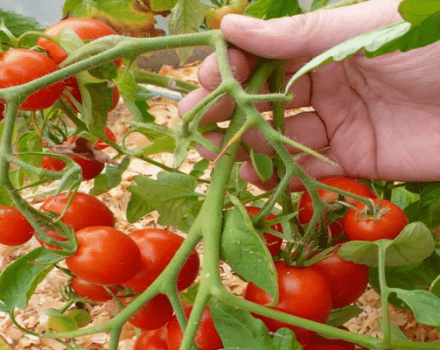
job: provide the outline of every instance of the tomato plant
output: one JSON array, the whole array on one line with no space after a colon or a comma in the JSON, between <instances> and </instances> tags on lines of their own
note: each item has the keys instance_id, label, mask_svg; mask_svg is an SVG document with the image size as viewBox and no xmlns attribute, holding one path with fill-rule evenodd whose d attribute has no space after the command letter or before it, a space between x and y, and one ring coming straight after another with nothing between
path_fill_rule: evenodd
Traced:
<instances>
[{"instance_id":1,"label":"tomato plant","mask_svg":"<svg viewBox=\"0 0 440 350\"><path fill-rule=\"evenodd\" d=\"M104 132L106 137L111 141L116 142L116 136L111 129L107 126L105 126ZM101 150L106 148L109 147L103 140L99 139L100 140L97 140L96 144L95 144L98 149Z\"/></svg>"},{"instance_id":2,"label":"tomato plant","mask_svg":"<svg viewBox=\"0 0 440 350\"><path fill-rule=\"evenodd\" d=\"M77 84L78 83L75 83L70 86L66 86L66 90L72 95L78 104L82 104L82 100L81 93ZM113 90L112 97L112 104L109 110L107 111L109 112L113 111L117 106L119 102L120 96L119 89L115 86L113 86L112 89ZM71 107L77 112L79 112L79 111L68 95L65 92L63 95L66 100Z\"/></svg>"},{"instance_id":3,"label":"tomato plant","mask_svg":"<svg viewBox=\"0 0 440 350\"><path fill-rule=\"evenodd\" d=\"M332 298L330 288L325 278L320 274L311 268L292 267L286 266L285 262L279 261L275 263L278 278L279 298L278 303L270 308L319 322L325 322L330 313L332 306ZM272 332L283 327L288 327L293 329L299 342L304 345L310 341L314 333L310 331L300 328L291 326L285 323L262 316L254 315L262 320ZM245 291L245 299L252 301L261 305L267 304L273 301L272 297L264 291L252 283L249 283Z\"/></svg>"},{"instance_id":4,"label":"tomato plant","mask_svg":"<svg viewBox=\"0 0 440 350\"><path fill-rule=\"evenodd\" d=\"M63 193L58 195L47 198L41 207L42 210L51 212L56 215L60 215L64 212L61 220L68 225L73 227L74 230L77 231L90 226L106 226L115 227L115 220L112 212L105 204L95 197L82 192L78 192L74 194Z\"/></svg>"},{"instance_id":5,"label":"tomato plant","mask_svg":"<svg viewBox=\"0 0 440 350\"><path fill-rule=\"evenodd\" d=\"M195 337L195 343L200 350L216 350L223 349L223 344L216 330L208 308L204 310L204 311L200 320ZM183 333L182 332L176 317L174 316L168 324L167 327L167 343L169 350L179 350L182 340ZM191 308L185 308L185 316L188 317L191 311Z\"/></svg>"},{"instance_id":6,"label":"tomato plant","mask_svg":"<svg viewBox=\"0 0 440 350\"><path fill-rule=\"evenodd\" d=\"M266 242L268 248L270 252L271 256L275 256L278 252L281 247L282 243L282 239L281 238L276 236L269 233L264 232L263 235ZM257 215L260 210L260 208L256 207L247 206L246 209L248 213L252 216ZM271 226L271 230L272 229L281 233L282 233L282 228L281 224L278 224ZM271 213L264 219L267 221L276 219L275 215Z\"/></svg>"},{"instance_id":7,"label":"tomato plant","mask_svg":"<svg viewBox=\"0 0 440 350\"><path fill-rule=\"evenodd\" d=\"M22 214L18 209L10 206L0 205L0 244L12 246L24 244L32 238L33 228Z\"/></svg>"},{"instance_id":8,"label":"tomato plant","mask_svg":"<svg viewBox=\"0 0 440 350\"><path fill-rule=\"evenodd\" d=\"M112 300L113 296L101 285L94 284L90 282L77 277L73 277L70 282L70 286L75 293L80 296L92 301L97 302L103 302L107 301Z\"/></svg>"},{"instance_id":9,"label":"tomato plant","mask_svg":"<svg viewBox=\"0 0 440 350\"><path fill-rule=\"evenodd\" d=\"M51 59L41 53L27 49L10 49L0 53L0 88L5 88L26 83L55 71L59 69L58 65ZM64 86L63 82L57 82L46 87L30 95L21 105L21 109L30 111L43 109L52 106L61 96Z\"/></svg>"},{"instance_id":10,"label":"tomato plant","mask_svg":"<svg viewBox=\"0 0 440 350\"><path fill-rule=\"evenodd\" d=\"M228 4L222 6L217 8L212 8L208 9L205 16L205 20L208 26L213 29L220 29L221 20L228 14L243 14L246 8L248 7L249 3L247 0L233 0L228 2Z\"/></svg>"},{"instance_id":11,"label":"tomato plant","mask_svg":"<svg viewBox=\"0 0 440 350\"><path fill-rule=\"evenodd\" d=\"M156 330L144 331L139 335L133 348L133 350L168 350L168 347L166 343L167 333L167 328L168 327L164 326Z\"/></svg>"},{"instance_id":12,"label":"tomato plant","mask_svg":"<svg viewBox=\"0 0 440 350\"><path fill-rule=\"evenodd\" d=\"M69 269L78 277L92 283L106 285L115 285L123 283L133 277L138 271L141 258L139 249L132 239L124 233L111 227L103 226L91 226L77 231L78 247L77 251L66 259L66 263Z\"/></svg>"},{"instance_id":13,"label":"tomato plant","mask_svg":"<svg viewBox=\"0 0 440 350\"><path fill-rule=\"evenodd\" d=\"M173 256L184 240L181 236L163 229L142 229L134 231L129 234L130 238L136 243L140 250L142 259L137 274L130 279L124 282L125 286L137 292L142 292L154 281L165 268L171 260ZM179 273L177 280L177 286L178 290L184 290L192 284L198 274L200 262L197 252L193 251Z\"/></svg>"},{"instance_id":14,"label":"tomato plant","mask_svg":"<svg viewBox=\"0 0 440 350\"><path fill-rule=\"evenodd\" d=\"M401 231L408 223L408 219L406 215L398 206L393 203L383 199L373 199L374 207L374 212L370 213L368 208L365 204L361 203L356 204L354 208L348 211L344 220L344 228L349 239L353 240L372 241L380 239L393 239L398 236Z\"/></svg>"},{"instance_id":15,"label":"tomato plant","mask_svg":"<svg viewBox=\"0 0 440 350\"><path fill-rule=\"evenodd\" d=\"M143 330L154 330L159 328L165 325L169 322L173 315L173 309L167 297L163 294L158 294L152 299L144 305L129 319L129 323Z\"/></svg>"}]
</instances>

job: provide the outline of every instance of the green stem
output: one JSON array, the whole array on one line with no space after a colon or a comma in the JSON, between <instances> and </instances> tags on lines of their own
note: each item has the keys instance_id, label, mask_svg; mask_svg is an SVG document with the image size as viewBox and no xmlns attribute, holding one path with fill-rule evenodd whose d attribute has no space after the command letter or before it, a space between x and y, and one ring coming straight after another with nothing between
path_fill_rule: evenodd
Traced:
<instances>
[{"instance_id":1,"label":"green stem","mask_svg":"<svg viewBox=\"0 0 440 350\"><path fill-rule=\"evenodd\" d=\"M382 330L384 335L383 339L383 343L388 346L390 342L391 336L391 332L389 314L388 304L389 290L387 286L386 279L385 262L387 245L378 245L379 248L378 253L378 268L380 291L381 297L382 319L383 319Z\"/></svg>"},{"instance_id":2,"label":"green stem","mask_svg":"<svg viewBox=\"0 0 440 350\"><path fill-rule=\"evenodd\" d=\"M182 93L187 93L198 88L200 86L185 81L180 79L175 78L152 73L147 71L139 70L133 70L132 72L135 78L135 81L138 83L150 84L162 87Z\"/></svg>"}]
</instances>

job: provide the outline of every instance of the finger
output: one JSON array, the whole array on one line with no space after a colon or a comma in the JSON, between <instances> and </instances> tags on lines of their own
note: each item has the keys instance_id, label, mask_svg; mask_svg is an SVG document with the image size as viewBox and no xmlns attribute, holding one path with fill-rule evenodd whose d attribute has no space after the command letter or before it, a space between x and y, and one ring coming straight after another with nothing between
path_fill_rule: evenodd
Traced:
<instances>
[{"instance_id":1,"label":"finger","mask_svg":"<svg viewBox=\"0 0 440 350\"><path fill-rule=\"evenodd\" d=\"M229 119L233 112L235 107L235 101L230 95L226 95L211 106L208 110L204 115L199 125L205 125L212 124ZM211 92L203 88L199 88L188 93L178 104L178 109L179 115L183 116L186 113L191 110L205 97Z\"/></svg>"},{"instance_id":2,"label":"finger","mask_svg":"<svg viewBox=\"0 0 440 350\"><path fill-rule=\"evenodd\" d=\"M275 173L274 173L269 180L263 181L258 175L252 165L250 161L245 161L242 165L239 170L239 174L242 179L248 182L265 191L269 191L275 187L278 183L278 179Z\"/></svg>"},{"instance_id":3,"label":"finger","mask_svg":"<svg viewBox=\"0 0 440 350\"><path fill-rule=\"evenodd\" d=\"M233 44L255 55L270 58L286 59L301 56L314 56L354 36L395 22L401 19L397 10L399 1L391 1L376 0L328 10L317 11L295 16L272 19L267 21L244 16L231 14L224 17L221 23L221 29L225 38Z\"/></svg>"},{"instance_id":4,"label":"finger","mask_svg":"<svg viewBox=\"0 0 440 350\"><path fill-rule=\"evenodd\" d=\"M209 132L204 134L204 137L212 143L219 148L221 148L224 138L224 134L217 132ZM214 162L218 156L218 154L207 149L197 144L196 147L197 152L204 158ZM244 161L249 159L248 154L244 148L240 146L237 151L235 160L239 162Z\"/></svg>"}]
</instances>

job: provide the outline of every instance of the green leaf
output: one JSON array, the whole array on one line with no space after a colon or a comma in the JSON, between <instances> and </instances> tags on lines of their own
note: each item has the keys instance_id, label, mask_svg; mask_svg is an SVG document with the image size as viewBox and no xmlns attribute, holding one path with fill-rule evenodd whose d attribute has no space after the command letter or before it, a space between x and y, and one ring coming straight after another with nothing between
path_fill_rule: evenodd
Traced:
<instances>
[{"instance_id":1,"label":"green leaf","mask_svg":"<svg viewBox=\"0 0 440 350\"><path fill-rule=\"evenodd\" d=\"M116 66L114 62L107 62L103 64L102 64L97 67L93 68L87 71L92 75L92 76L101 79L108 80L112 80L117 78L118 76L118 72Z\"/></svg>"},{"instance_id":2,"label":"green leaf","mask_svg":"<svg viewBox=\"0 0 440 350\"><path fill-rule=\"evenodd\" d=\"M390 332L391 340L409 342L408 338L405 335L400 328L396 325L392 323L390 323ZM383 330L384 328L384 320L382 317L378 322L381 329Z\"/></svg>"},{"instance_id":3,"label":"green leaf","mask_svg":"<svg viewBox=\"0 0 440 350\"><path fill-rule=\"evenodd\" d=\"M326 324L330 325L334 327L338 327L344 324L353 318L359 316L360 314L363 310L360 308L354 305L349 305L342 308L334 309L332 309L330 314L326 322Z\"/></svg>"},{"instance_id":4,"label":"green leaf","mask_svg":"<svg viewBox=\"0 0 440 350\"><path fill-rule=\"evenodd\" d=\"M429 289L429 291L438 297L440 297L440 274L432 283Z\"/></svg>"},{"instance_id":5,"label":"green leaf","mask_svg":"<svg viewBox=\"0 0 440 350\"><path fill-rule=\"evenodd\" d=\"M96 196L103 193L107 192L111 189L117 186L121 183L123 173L128 167L130 163L130 157L125 157L121 162L119 166L115 166L108 164L106 165L105 172L97 176L94 180L94 185L90 192L91 195Z\"/></svg>"},{"instance_id":6,"label":"green leaf","mask_svg":"<svg viewBox=\"0 0 440 350\"><path fill-rule=\"evenodd\" d=\"M7 205L11 206L14 203L6 188L4 186L0 186L0 205Z\"/></svg>"},{"instance_id":7,"label":"green leaf","mask_svg":"<svg viewBox=\"0 0 440 350\"><path fill-rule=\"evenodd\" d=\"M69 311L67 314L67 316L75 320L78 328L81 328L86 326L92 322L92 318L89 312L83 309L76 309Z\"/></svg>"},{"instance_id":8,"label":"green leaf","mask_svg":"<svg viewBox=\"0 0 440 350\"><path fill-rule=\"evenodd\" d=\"M196 33L204 20L207 7L203 6L198 0L179 0L175 6L171 11L171 14L169 20L169 29L170 35L183 34ZM193 48L182 48L177 50L181 63L185 63L193 51Z\"/></svg>"},{"instance_id":9,"label":"green leaf","mask_svg":"<svg viewBox=\"0 0 440 350\"><path fill-rule=\"evenodd\" d=\"M179 295L182 299L183 297L183 303L187 303L191 305L193 305L196 299L199 287L199 283L196 282L192 284L184 291L179 293Z\"/></svg>"},{"instance_id":10,"label":"green leaf","mask_svg":"<svg viewBox=\"0 0 440 350\"><path fill-rule=\"evenodd\" d=\"M386 265L391 266L408 265L420 262L431 255L434 249L434 241L430 232L423 223L417 222L407 225L397 237L389 244L390 240L380 240L372 242L366 241L352 241L344 243L338 251L338 254L344 259L352 261L356 263L363 264L370 266L377 266L378 262L378 246L384 244L389 245L386 252Z\"/></svg>"},{"instance_id":11,"label":"green leaf","mask_svg":"<svg viewBox=\"0 0 440 350\"><path fill-rule=\"evenodd\" d=\"M294 332L291 329L283 327L285 328L279 328L273 335L273 341L272 348L270 349L277 350L301 350L303 349L301 345L296 339Z\"/></svg>"},{"instance_id":12,"label":"green leaf","mask_svg":"<svg viewBox=\"0 0 440 350\"><path fill-rule=\"evenodd\" d=\"M71 15L72 17L105 18L110 24L121 23L127 26L138 28L145 28L154 24L154 15L149 12L142 11L136 3L138 1L132 0L101 0L97 1L89 0L84 0L82 1L72 2L69 4Z\"/></svg>"},{"instance_id":13,"label":"green leaf","mask_svg":"<svg viewBox=\"0 0 440 350\"><path fill-rule=\"evenodd\" d=\"M262 153L255 153L252 149L250 153L251 162L259 177L264 181L268 180L272 175L273 173L273 164L272 159L268 156Z\"/></svg>"},{"instance_id":14,"label":"green leaf","mask_svg":"<svg viewBox=\"0 0 440 350\"><path fill-rule=\"evenodd\" d=\"M250 16L257 18L263 18L267 11L270 6L274 0L256 0L258 1L254 1L246 8L245 13Z\"/></svg>"},{"instance_id":15,"label":"green leaf","mask_svg":"<svg viewBox=\"0 0 440 350\"><path fill-rule=\"evenodd\" d=\"M399 11L402 16L405 20L414 24L420 25L421 23L437 13L440 12L440 4L438 1L426 0L405 0L400 3L399 7Z\"/></svg>"},{"instance_id":16,"label":"green leaf","mask_svg":"<svg viewBox=\"0 0 440 350\"><path fill-rule=\"evenodd\" d=\"M215 299L211 299L209 309L216 329L222 341L223 345L226 349L271 349L272 341L269 331L263 322L259 319L255 318L248 312L232 306L226 305Z\"/></svg>"},{"instance_id":17,"label":"green leaf","mask_svg":"<svg viewBox=\"0 0 440 350\"><path fill-rule=\"evenodd\" d=\"M402 187L397 187L392 190L391 201L392 202L397 205L401 208L405 208L409 205L415 202L417 202L420 196L409 191L406 188Z\"/></svg>"},{"instance_id":18,"label":"green leaf","mask_svg":"<svg viewBox=\"0 0 440 350\"><path fill-rule=\"evenodd\" d=\"M135 176L133 180L137 184L127 187L128 191L132 193L127 209L127 217L131 223L133 219L138 219L144 215L154 210L158 211L160 215L158 222L161 225L177 225L182 221L189 211L198 201L199 195L194 192L197 185L196 179L186 174L160 172L157 176L157 180L152 179L139 176Z\"/></svg>"},{"instance_id":19,"label":"green leaf","mask_svg":"<svg viewBox=\"0 0 440 350\"><path fill-rule=\"evenodd\" d=\"M26 32L31 31L43 31L44 27L33 18L24 16L23 15L8 11L5 11L0 8L0 18L4 20L4 24L13 35L17 38ZM35 45L38 38L37 36L29 36L25 41L23 46L29 48ZM0 42L5 43L9 43L11 42L7 35L0 31ZM5 46L4 49L9 48Z\"/></svg>"},{"instance_id":20,"label":"green leaf","mask_svg":"<svg viewBox=\"0 0 440 350\"><path fill-rule=\"evenodd\" d=\"M169 136L164 135L166 136L159 137L153 141L153 143L143 148L139 154L146 156L166 152L172 152L175 148L176 144L175 143L175 139Z\"/></svg>"},{"instance_id":21,"label":"green leaf","mask_svg":"<svg viewBox=\"0 0 440 350\"><path fill-rule=\"evenodd\" d=\"M154 11L164 11L172 9L176 4L178 0L149 0L150 9Z\"/></svg>"},{"instance_id":22,"label":"green leaf","mask_svg":"<svg viewBox=\"0 0 440 350\"><path fill-rule=\"evenodd\" d=\"M78 324L75 319L66 315L55 309L48 309L45 313L49 316L47 322L47 327L52 330L59 333L74 331L78 328Z\"/></svg>"},{"instance_id":23,"label":"green leaf","mask_svg":"<svg viewBox=\"0 0 440 350\"><path fill-rule=\"evenodd\" d=\"M44 279L48 272L52 270L56 263L66 258L43 247L39 247L19 258L5 268L0 276L0 311L11 312L16 308L23 310L27 307L28 302L35 290L38 284ZM45 259L45 263L38 263L40 259Z\"/></svg>"},{"instance_id":24,"label":"green leaf","mask_svg":"<svg viewBox=\"0 0 440 350\"><path fill-rule=\"evenodd\" d=\"M136 83L135 78L132 72L128 72L124 71L119 73L119 76L115 82L124 101L131 114L136 121L148 123L148 122L152 122L156 119L148 112L149 108L149 104L145 101L153 96L150 91L142 87Z\"/></svg>"},{"instance_id":25,"label":"green leaf","mask_svg":"<svg viewBox=\"0 0 440 350\"><path fill-rule=\"evenodd\" d=\"M301 8L297 0L276 0L272 1L264 17L265 19L278 18L287 16L291 16L303 13L302 12Z\"/></svg>"},{"instance_id":26,"label":"green leaf","mask_svg":"<svg viewBox=\"0 0 440 350\"><path fill-rule=\"evenodd\" d=\"M329 1L330 0L313 0L312 3L311 7L311 11L314 11L319 9L327 5Z\"/></svg>"},{"instance_id":27,"label":"green leaf","mask_svg":"<svg viewBox=\"0 0 440 350\"><path fill-rule=\"evenodd\" d=\"M409 219L419 220L426 224L429 228L433 228L440 225L440 183L431 183L425 186L420 194L420 200L408 208L405 212L409 212Z\"/></svg>"},{"instance_id":28,"label":"green leaf","mask_svg":"<svg viewBox=\"0 0 440 350\"><path fill-rule=\"evenodd\" d=\"M63 11L63 17L65 17L71 12L78 6L80 6L83 0L67 0L64 2Z\"/></svg>"},{"instance_id":29,"label":"green leaf","mask_svg":"<svg viewBox=\"0 0 440 350\"><path fill-rule=\"evenodd\" d=\"M433 326L438 327L440 326L440 299L436 296L428 291L420 290L416 290L410 291L402 289L396 288L392 288L392 292L397 294L395 295L408 305L412 310L416 319L421 323Z\"/></svg>"},{"instance_id":30,"label":"green leaf","mask_svg":"<svg viewBox=\"0 0 440 350\"><path fill-rule=\"evenodd\" d=\"M224 226L221 238L221 257L230 265L234 272L247 282L251 282L265 291L275 299L274 302L278 299L278 289L277 276L274 264L270 254L265 244L264 238L255 231L251 219L244 208L240 208L236 206L233 210L226 211L224 215Z\"/></svg>"},{"instance_id":31,"label":"green leaf","mask_svg":"<svg viewBox=\"0 0 440 350\"><path fill-rule=\"evenodd\" d=\"M190 175L196 178L199 178L204 175L205 171L206 170L207 170L209 166L209 161L206 159L204 159L197 162L193 165L193 169L191 170Z\"/></svg>"}]
</instances>

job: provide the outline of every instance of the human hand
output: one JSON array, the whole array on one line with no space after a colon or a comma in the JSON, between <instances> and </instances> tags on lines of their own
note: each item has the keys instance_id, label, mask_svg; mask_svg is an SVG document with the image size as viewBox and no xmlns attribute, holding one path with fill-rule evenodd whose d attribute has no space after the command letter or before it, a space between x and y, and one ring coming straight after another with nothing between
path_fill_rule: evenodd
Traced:
<instances>
[{"instance_id":1,"label":"human hand","mask_svg":"<svg viewBox=\"0 0 440 350\"><path fill-rule=\"evenodd\" d=\"M438 95L440 84L440 67L436 59L440 54L440 42L405 53L395 53L371 59L359 54L340 62L326 64L302 78L291 88L296 99L286 108L313 107L314 111L302 113L286 118L286 136L322 153L339 165L333 167L309 155L296 157L298 164L313 178L341 175L359 178L408 181L431 181L440 180L440 106ZM310 59L337 44L354 36L401 20L397 11L398 1L374 0L360 4L302 15L265 21L237 15L228 15L222 20L221 29L226 39L239 48L229 50L229 59L238 80L243 82L250 76L258 56L290 60L286 72L287 80ZM179 104L180 113L184 114L219 84L220 78L214 55L204 61L199 72L199 80L203 87L187 95ZM229 118L234 108L233 98L227 97L219 101L204 116L203 123L208 124ZM263 183L247 160L239 170L244 179L264 189L268 189L276 185L276 176ZM258 152L273 154L272 150L258 130L251 130L243 136L243 141ZM290 189L297 190L302 187L298 178L291 178ZM221 138L219 134L211 133L206 136L218 145ZM200 148L201 155L211 159L214 155ZM240 160L249 159L241 152ZM260 109L268 109L268 105L259 105ZM291 147L290 153L298 152Z\"/></svg>"}]
</instances>

